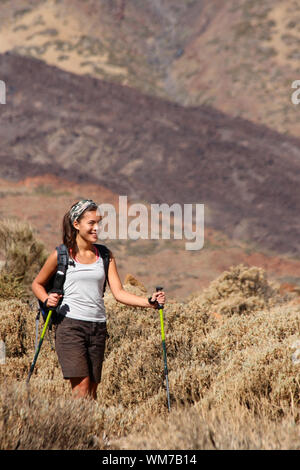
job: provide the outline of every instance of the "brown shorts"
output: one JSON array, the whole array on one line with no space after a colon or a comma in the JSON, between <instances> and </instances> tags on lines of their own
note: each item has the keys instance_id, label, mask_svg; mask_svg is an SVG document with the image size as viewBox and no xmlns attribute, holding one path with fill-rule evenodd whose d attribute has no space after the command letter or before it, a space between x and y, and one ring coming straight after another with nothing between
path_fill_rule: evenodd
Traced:
<instances>
[{"instance_id":1,"label":"brown shorts","mask_svg":"<svg viewBox=\"0 0 300 470\"><path fill-rule=\"evenodd\" d=\"M107 333L106 322L92 322L63 317L56 326L55 331L55 345L58 358L65 379L76 377L85 377L89 376L92 382L99 383L101 379L102 366L104 358L105 344Z\"/></svg>"}]
</instances>

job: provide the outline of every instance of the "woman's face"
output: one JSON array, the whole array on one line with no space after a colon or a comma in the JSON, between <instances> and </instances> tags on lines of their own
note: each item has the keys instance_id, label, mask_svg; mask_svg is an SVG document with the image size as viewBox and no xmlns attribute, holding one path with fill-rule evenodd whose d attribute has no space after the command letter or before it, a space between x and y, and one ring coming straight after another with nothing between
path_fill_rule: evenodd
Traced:
<instances>
[{"instance_id":1,"label":"woman's face","mask_svg":"<svg viewBox=\"0 0 300 470\"><path fill-rule=\"evenodd\" d=\"M79 234L83 239L92 243L96 242L98 238L98 233L100 229L101 222L102 216L98 215L96 210L92 211L85 211L79 221L75 220L73 224L75 228L79 231Z\"/></svg>"}]
</instances>

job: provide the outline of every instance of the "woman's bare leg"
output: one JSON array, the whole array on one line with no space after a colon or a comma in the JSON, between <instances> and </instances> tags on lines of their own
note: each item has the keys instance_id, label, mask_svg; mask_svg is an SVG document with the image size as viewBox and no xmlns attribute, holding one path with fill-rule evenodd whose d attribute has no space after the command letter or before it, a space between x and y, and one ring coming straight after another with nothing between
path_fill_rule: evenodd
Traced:
<instances>
[{"instance_id":1,"label":"woman's bare leg","mask_svg":"<svg viewBox=\"0 0 300 470\"><path fill-rule=\"evenodd\" d=\"M91 381L90 384L90 388L89 392L92 398L95 400L97 399L97 388L98 384L94 382Z\"/></svg>"},{"instance_id":2,"label":"woman's bare leg","mask_svg":"<svg viewBox=\"0 0 300 470\"><path fill-rule=\"evenodd\" d=\"M73 398L77 398L90 397L94 399L95 401L97 398L97 390L98 384L94 382L91 381L89 377L78 377L74 378L71 378L70 381L72 389L72 394Z\"/></svg>"},{"instance_id":3,"label":"woman's bare leg","mask_svg":"<svg viewBox=\"0 0 300 470\"><path fill-rule=\"evenodd\" d=\"M87 375L87 377L82 377L70 378L70 381L72 389L72 394L73 398L80 398L87 397L90 393L90 379Z\"/></svg>"}]
</instances>

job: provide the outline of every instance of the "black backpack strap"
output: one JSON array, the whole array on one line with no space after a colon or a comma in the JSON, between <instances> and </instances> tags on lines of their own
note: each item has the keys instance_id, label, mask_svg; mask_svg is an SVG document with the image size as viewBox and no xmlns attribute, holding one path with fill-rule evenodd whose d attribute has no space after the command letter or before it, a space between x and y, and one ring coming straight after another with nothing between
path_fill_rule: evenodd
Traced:
<instances>
[{"instance_id":1,"label":"black backpack strap","mask_svg":"<svg viewBox=\"0 0 300 470\"><path fill-rule=\"evenodd\" d=\"M65 273L66 272L69 260L69 255L67 247L63 244L62 244L57 247L56 246L57 254L58 254L57 261L58 269L62 269Z\"/></svg>"},{"instance_id":2,"label":"black backpack strap","mask_svg":"<svg viewBox=\"0 0 300 470\"><path fill-rule=\"evenodd\" d=\"M53 292L63 293L63 285L65 280L66 272L68 267L69 259L69 255L67 247L63 244L62 244L57 247L56 246L57 254L57 269L54 280L53 287L51 290Z\"/></svg>"},{"instance_id":3,"label":"black backpack strap","mask_svg":"<svg viewBox=\"0 0 300 470\"><path fill-rule=\"evenodd\" d=\"M103 287L103 297L105 292L108 276L108 270L111 253L110 251L105 245L95 244L95 245L99 251L101 257L102 257L104 265L105 277L105 279Z\"/></svg>"},{"instance_id":4,"label":"black backpack strap","mask_svg":"<svg viewBox=\"0 0 300 470\"><path fill-rule=\"evenodd\" d=\"M48 293L52 292L63 293L63 286L65 279L66 272L68 265L69 260L69 256L67 248L63 243L56 248L57 252L57 269L55 274L51 278L48 282L46 286L46 290ZM36 319L36 330L38 330L39 314L42 313L43 318L45 321L49 308L46 308L44 304L38 299L39 308L38 313ZM53 314L49 328L50 330L52 326L52 322L54 318L54 314Z\"/></svg>"}]
</instances>

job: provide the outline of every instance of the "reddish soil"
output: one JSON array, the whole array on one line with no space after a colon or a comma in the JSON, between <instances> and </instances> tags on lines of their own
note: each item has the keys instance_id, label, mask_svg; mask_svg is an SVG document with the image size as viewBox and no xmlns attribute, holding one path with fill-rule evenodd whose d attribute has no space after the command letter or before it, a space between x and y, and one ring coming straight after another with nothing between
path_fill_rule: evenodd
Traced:
<instances>
[{"instance_id":1,"label":"reddish soil","mask_svg":"<svg viewBox=\"0 0 300 470\"><path fill-rule=\"evenodd\" d=\"M183 300L193 293L200 291L225 270L236 264L243 263L250 266L257 266L265 269L269 279L278 280L281 284L281 292L298 292L300 276L300 261L256 251L250 250L248 246L241 243L231 241L222 233L206 227L204 246L200 251L188 251L184 249L184 241L171 239L167 245L164 240L159 240L153 251L149 250L149 241L140 241L122 240L122 244L114 240L99 241L109 246L115 254L119 273L123 283L127 274L131 274L139 280L149 291L154 291L157 284L162 284L170 299ZM78 184L50 175L45 175L41 177L29 177L22 181L16 182L0 180L0 218L12 217L29 222L35 230L36 235L45 245L49 252L55 248L61 241L61 222L64 214L73 203L80 197L92 198L99 203L107 202L118 208L118 196L100 185L90 184Z\"/></svg>"}]
</instances>

